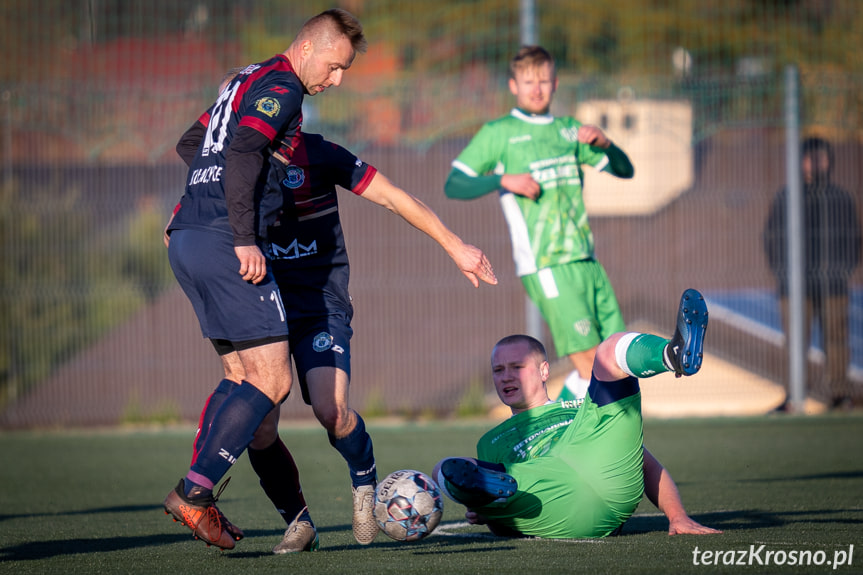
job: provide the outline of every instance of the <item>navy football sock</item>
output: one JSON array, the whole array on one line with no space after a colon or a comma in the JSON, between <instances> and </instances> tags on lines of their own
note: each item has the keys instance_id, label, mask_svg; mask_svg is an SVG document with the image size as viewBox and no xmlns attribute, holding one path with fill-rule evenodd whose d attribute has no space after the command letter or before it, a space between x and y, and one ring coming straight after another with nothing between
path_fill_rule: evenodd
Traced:
<instances>
[{"instance_id":1,"label":"navy football sock","mask_svg":"<svg viewBox=\"0 0 863 575\"><path fill-rule=\"evenodd\" d=\"M274 406L273 402L264 394L248 382L245 382L228 395L214 415L209 432L195 462L191 467L187 478L193 482L211 489L224 475L251 442L255 431Z\"/></svg>"},{"instance_id":2,"label":"navy football sock","mask_svg":"<svg viewBox=\"0 0 863 575\"><path fill-rule=\"evenodd\" d=\"M375 485L377 480L372 441L365 428L363 419L356 413L356 425L353 431L343 438L337 439L332 435L328 434L330 444L340 453L347 463L353 487L358 487L364 485Z\"/></svg>"},{"instance_id":3,"label":"navy football sock","mask_svg":"<svg viewBox=\"0 0 863 575\"><path fill-rule=\"evenodd\" d=\"M207 400L201 413L199 420L198 428L193 448L193 453L191 464L194 464L208 434L211 422L216 413L226 398L239 384L228 379L222 379L214 391Z\"/></svg>"},{"instance_id":4,"label":"navy football sock","mask_svg":"<svg viewBox=\"0 0 863 575\"><path fill-rule=\"evenodd\" d=\"M260 450L251 448L248 449L249 460L260 481L261 486L288 526L307 505L301 488L298 469L289 451L281 439L277 438L271 446Z\"/></svg>"}]
</instances>

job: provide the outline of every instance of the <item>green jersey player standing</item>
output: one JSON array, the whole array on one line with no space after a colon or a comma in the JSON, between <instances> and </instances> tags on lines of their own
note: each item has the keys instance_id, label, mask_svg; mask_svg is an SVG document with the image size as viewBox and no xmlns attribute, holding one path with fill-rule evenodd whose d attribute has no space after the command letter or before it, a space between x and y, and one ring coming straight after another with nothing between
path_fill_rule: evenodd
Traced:
<instances>
[{"instance_id":1,"label":"green jersey player standing","mask_svg":"<svg viewBox=\"0 0 863 575\"><path fill-rule=\"evenodd\" d=\"M598 344L610 335L625 329L617 299L604 269L594 258L594 241L582 196L583 164L625 179L631 178L635 172L626 154L614 145L597 126L584 125L570 117L554 117L549 113L553 95L558 85L553 58L540 46L524 46L511 61L509 87L518 105L510 114L484 125L454 162L445 187L446 196L468 201L499 189L501 206L509 228L516 271L532 301L536 304L548 324L558 356L569 356L575 370L567 380L561 399L583 398Z\"/></svg>"}]
</instances>

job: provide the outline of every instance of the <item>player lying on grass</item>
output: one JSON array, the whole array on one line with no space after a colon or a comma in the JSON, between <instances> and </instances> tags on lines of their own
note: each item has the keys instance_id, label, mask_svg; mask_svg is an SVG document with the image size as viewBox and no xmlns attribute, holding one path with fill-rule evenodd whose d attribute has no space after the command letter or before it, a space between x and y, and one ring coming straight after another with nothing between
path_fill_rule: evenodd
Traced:
<instances>
[{"instance_id":1,"label":"player lying on grass","mask_svg":"<svg viewBox=\"0 0 863 575\"><path fill-rule=\"evenodd\" d=\"M467 507L466 519L473 524L486 524L493 533L504 536L528 536L548 538L591 538L617 534L639 504L643 493L669 518L669 534L712 534L720 531L699 524L687 515L672 477L643 446L642 419L638 379L673 370L677 376L691 376L700 369L708 312L702 295L691 288L682 295L675 333L670 341L652 334L618 333L599 344L587 396L579 408L574 401L551 402L546 391L549 367L544 347L538 340L521 334L500 339L492 353L493 380L499 397L512 411L513 416L482 436L477 447L477 459L457 457L444 459L435 466L434 477L446 495Z\"/></svg>"},{"instance_id":2,"label":"player lying on grass","mask_svg":"<svg viewBox=\"0 0 863 575\"><path fill-rule=\"evenodd\" d=\"M290 351L296 366L303 398L326 430L331 442L348 464L354 495L353 528L355 539L361 544L371 543L379 530L373 516L373 490L376 482L375 463L372 442L360 415L349 406L351 322L353 311L348 290L349 263L339 215L336 187L340 186L395 213L436 241L474 286L497 283L493 270L482 250L461 241L424 203L393 184L387 177L345 149L314 134L300 133L295 142L292 160L277 167L284 203L276 225L269 232L268 258L283 301L288 324ZM292 456L278 434L279 407L275 407L260 426L247 452L263 488L288 525L281 542L272 550L278 554L314 550L320 542L300 487L299 474ZM206 436L209 424L222 402L243 382L244 372L235 351L225 342L212 342L221 356L226 375L204 406L195 445L196 453ZM243 532L223 518L224 526L236 540Z\"/></svg>"}]
</instances>

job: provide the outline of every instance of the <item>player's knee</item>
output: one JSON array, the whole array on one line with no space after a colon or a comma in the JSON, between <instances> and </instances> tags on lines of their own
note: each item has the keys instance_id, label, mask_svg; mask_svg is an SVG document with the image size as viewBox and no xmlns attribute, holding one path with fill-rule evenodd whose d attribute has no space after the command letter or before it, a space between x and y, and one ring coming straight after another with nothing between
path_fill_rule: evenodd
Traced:
<instances>
[{"instance_id":1,"label":"player's knee","mask_svg":"<svg viewBox=\"0 0 863 575\"><path fill-rule=\"evenodd\" d=\"M612 372L619 371L616 355L616 347L617 343L626 333L615 333L605 340L597 347L593 367L595 372Z\"/></svg>"},{"instance_id":2,"label":"player's knee","mask_svg":"<svg viewBox=\"0 0 863 575\"><path fill-rule=\"evenodd\" d=\"M568 356L573 366L583 379L589 379L591 370L593 365L597 349L597 347L594 347L588 350L572 353Z\"/></svg>"},{"instance_id":3,"label":"player's knee","mask_svg":"<svg viewBox=\"0 0 863 575\"><path fill-rule=\"evenodd\" d=\"M289 372L287 373L277 373L269 374L270 386L275 389L279 400L275 403L279 404L285 401L289 395L291 391L293 383L293 379Z\"/></svg>"},{"instance_id":4,"label":"player's knee","mask_svg":"<svg viewBox=\"0 0 863 575\"><path fill-rule=\"evenodd\" d=\"M321 407L314 407L314 412L318 420L330 435L337 437L343 437L350 433L355 424L355 418L351 417L352 412L349 410L336 405L329 405Z\"/></svg>"}]
</instances>

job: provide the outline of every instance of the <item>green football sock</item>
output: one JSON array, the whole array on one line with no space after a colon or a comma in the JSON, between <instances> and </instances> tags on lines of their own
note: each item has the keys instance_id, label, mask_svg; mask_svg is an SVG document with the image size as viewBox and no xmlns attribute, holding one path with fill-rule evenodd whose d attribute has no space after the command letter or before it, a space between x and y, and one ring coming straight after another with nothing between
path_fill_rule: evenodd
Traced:
<instances>
[{"instance_id":1,"label":"green football sock","mask_svg":"<svg viewBox=\"0 0 863 575\"><path fill-rule=\"evenodd\" d=\"M625 366L621 366L625 371L638 378L650 377L670 370L664 360L664 351L669 340L652 334L638 334L628 342L625 352ZM620 343L625 343L622 339Z\"/></svg>"}]
</instances>

